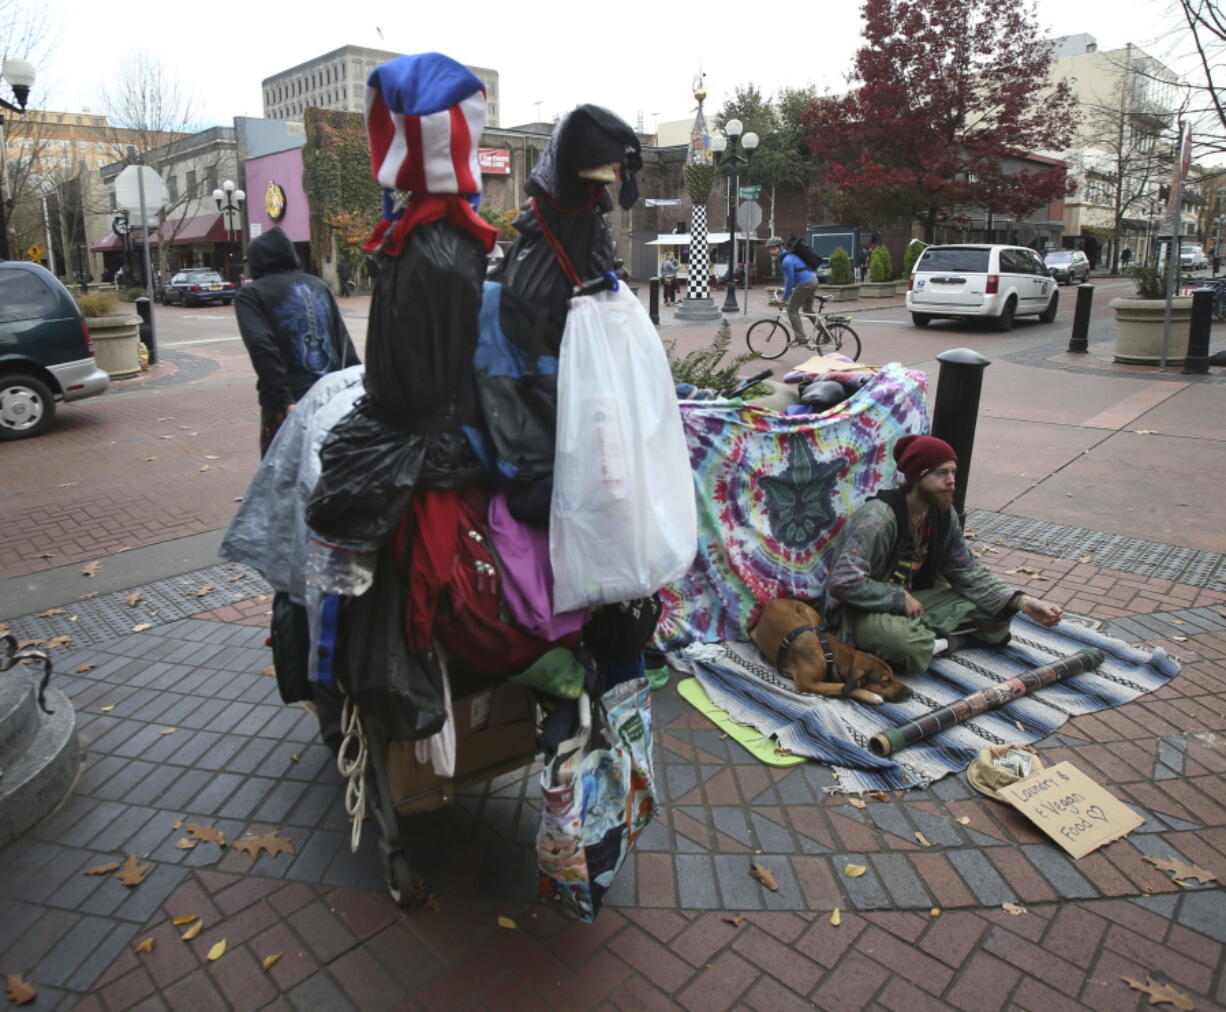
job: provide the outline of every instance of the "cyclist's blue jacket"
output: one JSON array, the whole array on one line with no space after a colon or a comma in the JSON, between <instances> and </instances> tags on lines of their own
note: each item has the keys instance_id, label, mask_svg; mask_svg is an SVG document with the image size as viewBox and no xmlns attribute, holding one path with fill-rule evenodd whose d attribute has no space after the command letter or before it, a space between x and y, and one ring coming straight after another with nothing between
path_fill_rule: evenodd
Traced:
<instances>
[{"instance_id":1,"label":"cyclist's blue jacket","mask_svg":"<svg viewBox=\"0 0 1226 1012\"><path fill-rule=\"evenodd\" d=\"M794 287L811 282L816 278L815 272L807 266L803 260L795 254L789 253L781 258L780 263L784 273L785 281L783 300L789 299Z\"/></svg>"}]
</instances>

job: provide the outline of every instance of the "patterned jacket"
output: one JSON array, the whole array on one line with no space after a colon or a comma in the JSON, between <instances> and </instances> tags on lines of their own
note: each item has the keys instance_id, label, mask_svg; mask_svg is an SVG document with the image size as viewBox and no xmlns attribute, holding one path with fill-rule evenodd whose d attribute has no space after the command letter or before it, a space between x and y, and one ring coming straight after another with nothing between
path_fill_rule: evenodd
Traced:
<instances>
[{"instance_id":1,"label":"patterned jacket","mask_svg":"<svg viewBox=\"0 0 1226 1012\"><path fill-rule=\"evenodd\" d=\"M843 606L898 615L905 615L905 586L894 581L900 552L910 548L909 542L900 545L897 512L890 500L901 496L901 489L868 500L856 511L840 533L825 586L828 622L837 629L844 625L838 618ZM1009 587L974 557L965 540L956 512L950 507L947 524L939 524L936 529L945 528L944 545L930 544L924 570L930 570L989 614L996 614L1009 607L1019 592ZM931 556L935 552L941 553L934 561Z\"/></svg>"}]
</instances>

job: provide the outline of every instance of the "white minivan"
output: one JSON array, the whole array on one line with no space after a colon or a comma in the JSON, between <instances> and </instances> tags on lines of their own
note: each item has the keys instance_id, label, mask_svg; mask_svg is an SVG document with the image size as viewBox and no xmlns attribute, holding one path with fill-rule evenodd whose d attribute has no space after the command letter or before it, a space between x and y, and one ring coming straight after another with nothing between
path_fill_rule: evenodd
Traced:
<instances>
[{"instance_id":1,"label":"white minivan","mask_svg":"<svg viewBox=\"0 0 1226 1012\"><path fill-rule=\"evenodd\" d=\"M1010 330L1015 316L1036 315L1043 322L1052 322L1056 316L1059 298L1057 282L1050 274L1041 256L1028 247L982 244L930 245L918 259L908 282L906 305L916 326L926 327L932 319L940 317L972 317L993 319L997 330Z\"/></svg>"}]
</instances>

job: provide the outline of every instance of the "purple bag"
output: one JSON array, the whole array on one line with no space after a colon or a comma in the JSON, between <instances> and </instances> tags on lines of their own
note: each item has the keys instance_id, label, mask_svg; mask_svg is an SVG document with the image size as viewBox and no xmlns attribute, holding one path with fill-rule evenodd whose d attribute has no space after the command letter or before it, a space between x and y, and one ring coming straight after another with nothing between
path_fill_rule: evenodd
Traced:
<instances>
[{"instance_id":1,"label":"purple bag","mask_svg":"<svg viewBox=\"0 0 1226 1012\"><path fill-rule=\"evenodd\" d=\"M585 625L591 613L585 609L554 615L552 607L553 576L550 561L548 531L522 524L511 515L505 495L499 492L490 499L487 517L487 529L495 552L502 566L502 588L504 599L513 621L522 629L550 642L577 632Z\"/></svg>"}]
</instances>

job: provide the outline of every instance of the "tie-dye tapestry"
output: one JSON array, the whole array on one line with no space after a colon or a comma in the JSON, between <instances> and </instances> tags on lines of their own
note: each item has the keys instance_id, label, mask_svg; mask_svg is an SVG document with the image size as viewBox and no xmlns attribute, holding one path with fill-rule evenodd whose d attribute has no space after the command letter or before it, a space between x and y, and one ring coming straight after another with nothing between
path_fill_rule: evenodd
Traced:
<instances>
[{"instance_id":1,"label":"tie-dye tapestry","mask_svg":"<svg viewBox=\"0 0 1226 1012\"><path fill-rule=\"evenodd\" d=\"M681 407L697 494L699 543L696 560L684 578L660 591L664 611L657 628L657 644L668 650L696 641L746 640L759 604L781 597L816 600L825 579L832 542L849 515L881 487L893 487L895 468L889 451L897 437L929 431L925 375L892 362L843 404L820 416L789 416L723 402L684 402Z\"/></svg>"}]
</instances>

